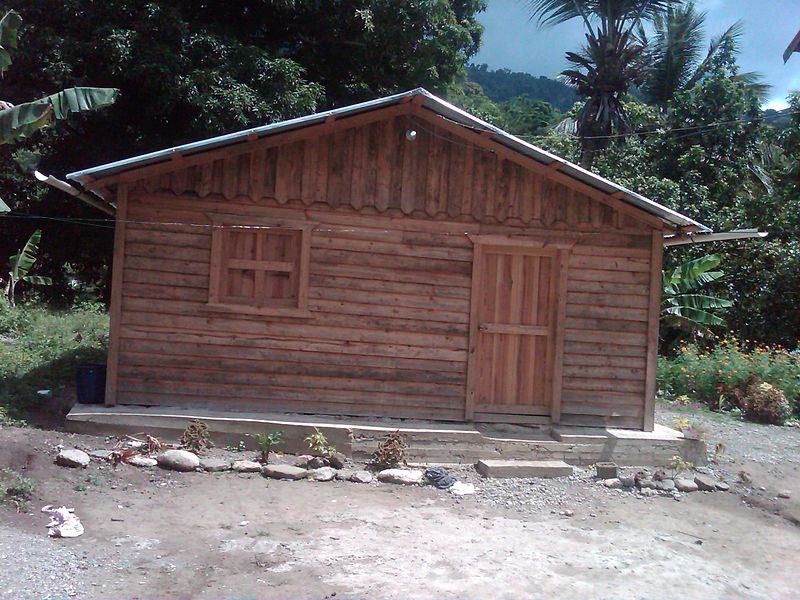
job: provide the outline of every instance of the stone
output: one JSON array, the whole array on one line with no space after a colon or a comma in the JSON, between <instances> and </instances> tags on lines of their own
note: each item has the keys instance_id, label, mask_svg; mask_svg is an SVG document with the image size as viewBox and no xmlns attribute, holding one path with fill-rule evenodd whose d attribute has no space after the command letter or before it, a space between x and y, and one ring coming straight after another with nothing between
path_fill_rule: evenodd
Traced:
<instances>
[{"instance_id":1,"label":"stone","mask_svg":"<svg viewBox=\"0 0 800 600\"><path fill-rule=\"evenodd\" d=\"M726 482L718 481L717 480L716 485L717 490L722 491L728 491L730 490L730 486Z\"/></svg>"},{"instance_id":2,"label":"stone","mask_svg":"<svg viewBox=\"0 0 800 600\"><path fill-rule=\"evenodd\" d=\"M327 461L322 457L315 456L308 460L306 465L308 469L315 469L327 466Z\"/></svg>"},{"instance_id":3,"label":"stone","mask_svg":"<svg viewBox=\"0 0 800 600\"><path fill-rule=\"evenodd\" d=\"M612 489L618 489L622 487L622 483L619 478L609 478L605 479L603 483L605 487Z\"/></svg>"},{"instance_id":4,"label":"stone","mask_svg":"<svg viewBox=\"0 0 800 600\"><path fill-rule=\"evenodd\" d=\"M138 467L147 468L153 468L158 464L157 460L152 458L140 455L134 455L126 460L125 462L130 465Z\"/></svg>"},{"instance_id":5,"label":"stone","mask_svg":"<svg viewBox=\"0 0 800 600\"><path fill-rule=\"evenodd\" d=\"M687 493L690 492L694 492L699 489L697 484L693 481L689 479L679 478L674 480L675 486L678 491Z\"/></svg>"},{"instance_id":6,"label":"stone","mask_svg":"<svg viewBox=\"0 0 800 600\"><path fill-rule=\"evenodd\" d=\"M656 490L656 482L650 479L636 479L635 482L637 486L641 489L651 489Z\"/></svg>"},{"instance_id":7,"label":"stone","mask_svg":"<svg viewBox=\"0 0 800 600\"><path fill-rule=\"evenodd\" d=\"M654 496L658 494L657 490L653 488L644 488L640 490L641 495L647 497Z\"/></svg>"},{"instance_id":8,"label":"stone","mask_svg":"<svg viewBox=\"0 0 800 600\"><path fill-rule=\"evenodd\" d=\"M573 475L573 467L562 461L552 460L531 461L523 460L479 460L476 465L476 469L482 476L492 478L552 478Z\"/></svg>"},{"instance_id":9,"label":"stone","mask_svg":"<svg viewBox=\"0 0 800 600\"><path fill-rule=\"evenodd\" d=\"M716 491L716 480L711 476L704 474L700 473L695 476L694 481L697 485L699 490L704 491Z\"/></svg>"},{"instance_id":10,"label":"stone","mask_svg":"<svg viewBox=\"0 0 800 600\"><path fill-rule=\"evenodd\" d=\"M241 473L256 473L261 471L262 467L260 463L254 461L248 460L238 460L234 461L231 467L234 471Z\"/></svg>"},{"instance_id":11,"label":"stone","mask_svg":"<svg viewBox=\"0 0 800 600\"><path fill-rule=\"evenodd\" d=\"M231 465L230 461L224 459L209 457L200 458L200 466L202 470L209 472L221 472L231 470Z\"/></svg>"},{"instance_id":12,"label":"stone","mask_svg":"<svg viewBox=\"0 0 800 600\"><path fill-rule=\"evenodd\" d=\"M378 473L378 480L385 483L392 483L404 485L416 485L421 483L423 477L423 473L421 470L411 469L386 469Z\"/></svg>"},{"instance_id":13,"label":"stone","mask_svg":"<svg viewBox=\"0 0 800 600\"><path fill-rule=\"evenodd\" d=\"M310 478L316 481L324 482L333 480L336 475L336 469L329 467L321 467L310 472Z\"/></svg>"},{"instance_id":14,"label":"stone","mask_svg":"<svg viewBox=\"0 0 800 600\"><path fill-rule=\"evenodd\" d=\"M618 478L618 471L616 463L606 462L600 462L595 465L597 477L604 480L614 479Z\"/></svg>"},{"instance_id":15,"label":"stone","mask_svg":"<svg viewBox=\"0 0 800 600\"><path fill-rule=\"evenodd\" d=\"M305 479L308 475L308 471L303 468L291 465L271 465L269 464L262 467L262 472L265 476L276 479L296 480Z\"/></svg>"},{"instance_id":16,"label":"stone","mask_svg":"<svg viewBox=\"0 0 800 600\"><path fill-rule=\"evenodd\" d=\"M345 467L346 463L346 457L343 453L339 452L335 452L330 455L329 459L330 466L336 469L341 469Z\"/></svg>"},{"instance_id":17,"label":"stone","mask_svg":"<svg viewBox=\"0 0 800 600\"><path fill-rule=\"evenodd\" d=\"M268 458L268 464L283 464L300 467L305 465L308 461L310 457L287 454L278 454L270 451Z\"/></svg>"},{"instance_id":18,"label":"stone","mask_svg":"<svg viewBox=\"0 0 800 600\"><path fill-rule=\"evenodd\" d=\"M351 476L356 472L351 469L341 469L336 471L335 480L348 481Z\"/></svg>"},{"instance_id":19,"label":"stone","mask_svg":"<svg viewBox=\"0 0 800 600\"><path fill-rule=\"evenodd\" d=\"M620 476L619 479L621 483L624 488L633 488L635 485L635 480L633 476Z\"/></svg>"},{"instance_id":20,"label":"stone","mask_svg":"<svg viewBox=\"0 0 800 600\"><path fill-rule=\"evenodd\" d=\"M157 456L157 461L158 465L165 469L185 472L192 471L198 468L200 464L199 457L195 454L186 450L172 449L165 451Z\"/></svg>"},{"instance_id":21,"label":"stone","mask_svg":"<svg viewBox=\"0 0 800 600\"><path fill-rule=\"evenodd\" d=\"M790 499L791 497L791 492L787 490L782 490L778 492L778 498L783 499Z\"/></svg>"},{"instance_id":22,"label":"stone","mask_svg":"<svg viewBox=\"0 0 800 600\"><path fill-rule=\"evenodd\" d=\"M373 476L370 472L363 470L358 470L360 471L355 471L349 476L348 480L355 483L371 483L373 480Z\"/></svg>"},{"instance_id":23,"label":"stone","mask_svg":"<svg viewBox=\"0 0 800 600\"><path fill-rule=\"evenodd\" d=\"M565 516L570 517L574 516L574 511L570 509L565 509L562 514Z\"/></svg>"},{"instance_id":24,"label":"stone","mask_svg":"<svg viewBox=\"0 0 800 600\"><path fill-rule=\"evenodd\" d=\"M657 481L656 489L667 492L672 492L676 488L674 480L670 479L664 479L658 482Z\"/></svg>"},{"instance_id":25,"label":"stone","mask_svg":"<svg viewBox=\"0 0 800 600\"><path fill-rule=\"evenodd\" d=\"M88 452L88 454L91 458L95 458L101 460L111 460L112 450L100 449L98 450L93 450Z\"/></svg>"},{"instance_id":26,"label":"stone","mask_svg":"<svg viewBox=\"0 0 800 600\"><path fill-rule=\"evenodd\" d=\"M56 458L56 464L66 467L75 468L82 468L87 466L91 461L90 456L84 451L76 449L63 449L58 454Z\"/></svg>"}]
</instances>

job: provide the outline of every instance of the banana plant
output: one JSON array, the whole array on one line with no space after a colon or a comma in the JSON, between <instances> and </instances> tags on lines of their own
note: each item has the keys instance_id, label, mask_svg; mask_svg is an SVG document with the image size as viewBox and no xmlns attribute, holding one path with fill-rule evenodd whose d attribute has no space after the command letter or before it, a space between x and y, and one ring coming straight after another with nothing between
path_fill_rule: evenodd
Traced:
<instances>
[{"instance_id":1,"label":"banana plant","mask_svg":"<svg viewBox=\"0 0 800 600\"><path fill-rule=\"evenodd\" d=\"M15 306L15 289L19 282L22 281L36 285L52 285L52 280L48 277L31 275L30 271L33 267L37 259L38 249L41 236L41 230L35 230L20 251L9 258L9 266L8 281L6 290L6 294L10 304Z\"/></svg>"},{"instance_id":2,"label":"banana plant","mask_svg":"<svg viewBox=\"0 0 800 600\"><path fill-rule=\"evenodd\" d=\"M112 104L118 96L119 90L112 88L88 87L75 87L16 105L0 99L0 144L10 144L29 137L37 130L57 120L63 120L74 114L98 109ZM10 10L0 20L0 77L12 64L11 52L17 48L18 31L23 19L16 11ZM0 199L0 213L9 212L9 207Z\"/></svg>"},{"instance_id":3,"label":"banana plant","mask_svg":"<svg viewBox=\"0 0 800 600\"><path fill-rule=\"evenodd\" d=\"M682 263L671 271L662 273L662 285L663 291L661 309L661 318L666 325L693 332L699 330L708 331L710 327L725 325L725 321L713 311L732 306L732 302L726 299L702 293L701 288L723 277L723 271L713 271L721 261L721 257L712 254Z\"/></svg>"}]
</instances>

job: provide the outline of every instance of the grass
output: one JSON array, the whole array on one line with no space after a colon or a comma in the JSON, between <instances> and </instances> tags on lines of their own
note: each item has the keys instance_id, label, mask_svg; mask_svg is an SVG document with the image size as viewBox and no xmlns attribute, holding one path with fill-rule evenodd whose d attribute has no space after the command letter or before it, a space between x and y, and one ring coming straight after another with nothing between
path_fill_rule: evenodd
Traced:
<instances>
[{"instance_id":1,"label":"grass","mask_svg":"<svg viewBox=\"0 0 800 600\"><path fill-rule=\"evenodd\" d=\"M40 306L25 304L12 307L0 299L0 422L25 420L69 405L74 395L75 366L81 363L104 362L108 338L108 316L100 306L87 306L63 310L55 310ZM45 389L51 390L51 397L41 396L36 391Z\"/></svg>"},{"instance_id":2,"label":"grass","mask_svg":"<svg viewBox=\"0 0 800 600\"><path fill-rule=\"evenodd\" d=\"M0 470L0 504L7 505L12 505L16 507L18 511L26 510L32 498L35 487L34 481L9 468L4 468Z\"/></svg>"}]
</instances>

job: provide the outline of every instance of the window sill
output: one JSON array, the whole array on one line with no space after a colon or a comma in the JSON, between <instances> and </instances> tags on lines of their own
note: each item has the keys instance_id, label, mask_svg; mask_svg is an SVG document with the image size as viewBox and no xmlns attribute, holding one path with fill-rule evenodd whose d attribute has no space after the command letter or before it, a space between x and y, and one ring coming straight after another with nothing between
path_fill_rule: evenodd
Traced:
<instances>
[{"instance_id":1,"label":"window sill","mask_svg":"<svg viewBox=\"0 0 800 600\"><path fill-rule=\"evenodd\" d=\"M207 303L200 309L204 312L214 312L232 314L238 314L279 317L299 319L308 319L313 318L313 313L307 309L293 308L282 308L260 307L245 305L211 303Z\"/></svg>"}]
</instances>

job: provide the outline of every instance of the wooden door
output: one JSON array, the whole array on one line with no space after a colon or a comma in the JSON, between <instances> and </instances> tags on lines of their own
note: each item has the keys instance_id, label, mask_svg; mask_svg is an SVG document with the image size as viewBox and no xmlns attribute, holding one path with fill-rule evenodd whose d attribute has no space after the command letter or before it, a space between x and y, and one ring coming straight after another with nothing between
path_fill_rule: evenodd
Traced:
<instances>
[{"instance_id":1,"label":"wooden door","mask_svg":"<svg viewBox=\"0 0 800 600\"><path fill-rule=\"evenodd\" d=\"M565 262L562 254L558 249L524 245L479 244L475 248L473 272L473 297L467 406L467 418L497 417L504 416L513 421L512 415L552 417L558 410L556 395L560 395L560 375L554 373L560 351L559 296L561 277Z\"/></svg>"}]
</instances>

